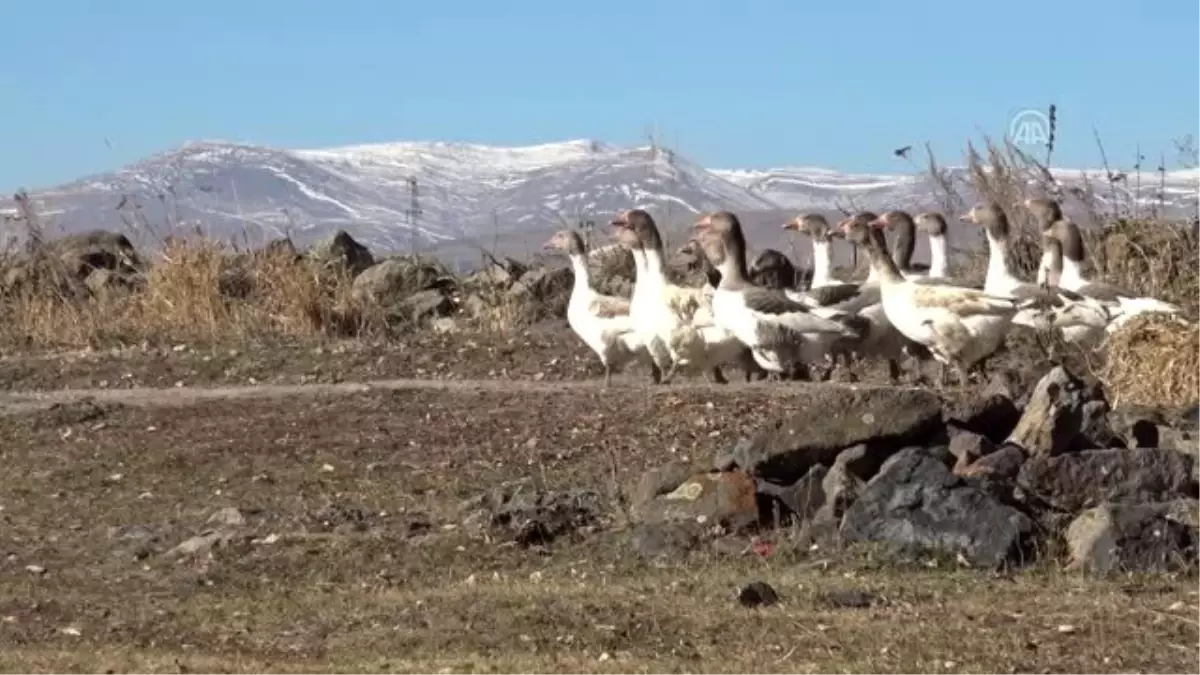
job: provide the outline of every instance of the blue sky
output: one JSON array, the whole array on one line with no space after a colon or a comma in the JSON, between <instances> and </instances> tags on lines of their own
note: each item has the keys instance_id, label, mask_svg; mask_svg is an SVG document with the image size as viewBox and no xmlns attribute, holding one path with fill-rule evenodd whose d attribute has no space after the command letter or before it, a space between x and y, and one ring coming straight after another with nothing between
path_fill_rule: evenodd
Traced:
<instances>
[{"instance_id":1,"label":"blue sky","mask_svg":"<svg viewBox=\"0 0 1200 675\"><path fill-rule=\"evenodd\" d=\"M155 0L17 0L4 6L5 40L0 50L0 189L45 186L121 165L192 139L230 139L293 148L428 138L514 145L589 137L621 144L641 143L648 125L656 124L664 141L711 167L826 166L845 170L894 171L908 168L889 154L892 148L929 141L945 161L959 161L965 140L984 131L1002 135L1018 110L1057 103L1061 125L1056 165L1099 165L1091 129L1098 128L1114 161L1128 164L1138 142L1156 155L1200 123L1196 0L1146 2L1011 0L1005 3L853 1L610 0L584 3L557 1L258 0L186 2Z\"/></svg>"}]
</instances>

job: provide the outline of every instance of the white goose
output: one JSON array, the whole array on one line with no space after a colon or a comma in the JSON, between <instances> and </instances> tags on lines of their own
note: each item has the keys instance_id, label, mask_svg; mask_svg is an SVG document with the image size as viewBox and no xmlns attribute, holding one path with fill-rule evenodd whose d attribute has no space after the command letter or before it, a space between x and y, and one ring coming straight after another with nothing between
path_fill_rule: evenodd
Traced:
<instances>
[{"instance_id":1,"label":"white goose","mask_svg":"<svg viewBox=\"0 0 1200 675\"><path fill-rule=\"evenodd\" d=\"M720 383L727 381L720 369L722 365L738 361L747 350L734 336L714 323L709 301L701 288L686 288L670 283L665 275L662 240L653 218L643 210L635 209L621 212L613 222L617 227L617 237L621 245L631 250L638 262L631 312L638 330L656 363L665 370L662 383L669 383L680 368L693 372L705 372L707 376Z\"/></svg>"},{"instance_id":2,"label":"white goose","mask_svg":"<svg viewBox=\"0 0 1200 675\"><path fill-rule=\"evenodd\" d=\"M1176 315L1182 313L1182 307L1151 297L1140 296L1129 291L1110 284L1088 280L1083 272L1085 253L1082 236L1077 225L1068 219L1063 218L1056 221L1045 231L1061 244L1063 259L1058 281L1058 287L1100 302L1107 306L1116 319L1107 326L1110 333L1132 317L1147 313L1163 313Z\"/></svg>"},{"instance_id":3,"label":"white goose","mask_svg":"<svg viewBox=\"0 0 1200 675\"><path fill-rule=\"evenodd\" d=\"M746 246L739 220L731 212L720 211L703 216L694 227L695 236L705 255L722 276L713 298L713 313L717 324L734 335L751 350L756 361L773 375L777 377L827 357L831 342L839 339L856 340L862 335L849 326L856 321L852 315L844 314L828 317L819 316L815 311L789 298L783 291L755 286L748 279L745 254Z\"/></svg>"},{"instance_id":4,"label":"white goose","mask_svg":"<svg viewBox=\"0 0 1200 675\"><path fill-rule=\"evenodd\" d=\"M871 263L880 280L884 311L892 325L907 338L926 347L939 362L957 368L960 383L966 383L968 374L995 351L1000 346L1019 307L1016 299L991 295L980 290L950 284L942 279L906 280L888 253L881 219L868 228L854 228L851 220L843 221L842 227L848 237L867 248Z\"/></svg>"},{"instance_id":5,"label":"white goose","mask_svg":"<svg viewBox=\"0 0 1200 675\"><path fill-rule=\"evenodd\" d=\"M638 360L648 363L652 370L657 370L634 326L630 313L630 300L601 294L591 288L584 241L577 231L565 230L557 233L544 244L544 248L568 253L574 272L574 282L567 310L568 323L577 335L600 359L605 371L604 382L606 387L610 384L612 371L620 369L630 362Z\"/></svg>"},{"instance_id":6,"label":"white goose","mask_svg":"<svg viewBox=\"0 0 1200 675\"><path fill-rule=\"evenodd\" d=\"M1039 306L1022 310L1013 318L1013 323L1040 330L1059 329L1067 340L1075 342L1086 339L1108 324L1111 317L1108 309L1101 304L1079 294L1052 288L1047 284L1024 282L1016 276L1010 253L1009 240L1011 228L1006 214L997 203L978 204L961 216L960 220L984 227L989 249L988 267L983 290L992 295L1015 298L1021 301L1037 301ZM1043 242L1043 255L1039 268L1045 268L1046 275L1056 267L1061 270L1061 246L1048 246Z\"/></svg>"}]
</instances>

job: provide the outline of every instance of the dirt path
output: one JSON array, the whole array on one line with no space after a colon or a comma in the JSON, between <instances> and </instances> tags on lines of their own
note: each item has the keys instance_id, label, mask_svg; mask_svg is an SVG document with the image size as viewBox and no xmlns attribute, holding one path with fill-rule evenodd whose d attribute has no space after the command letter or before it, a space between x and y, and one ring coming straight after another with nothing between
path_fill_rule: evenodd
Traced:
<instances>
[{"instance_id":1,"label":"dirt path","mask_svg":"<svg viewBox=\"0 0 1200 675\"><path fill-rule=\"evenodd\" d=\"M597 390L604 389L600 380L575 381L500 380L492 379L458 380L438 380L401 378L362 381L358 382L198 387L144 387L113 389L100 388L48 390L0 393L0 414L20 414L48 408L53 405L86 399L142 407L182 407L213 400L266 399L306 396L331 396L394 390L427 390L472 392L485 391L544 393ZM663 386L653 386L641 380L615 380L611 388L643 390L647 395L660 395L682 390L688 391L705 390L723 394L736 392L773 390L783 392L812 387L858 387L865 386L835 383L799 383L735 382L719 385L700 380L682 381Z\"/></svg>"}]
</instances>

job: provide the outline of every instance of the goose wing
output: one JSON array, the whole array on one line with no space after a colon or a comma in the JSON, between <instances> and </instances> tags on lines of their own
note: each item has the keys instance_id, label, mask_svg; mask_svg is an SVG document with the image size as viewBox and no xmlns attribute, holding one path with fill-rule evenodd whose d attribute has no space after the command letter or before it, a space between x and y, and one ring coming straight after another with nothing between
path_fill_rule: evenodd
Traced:
<instances>
[{"instance_id":1,"label":"goose wing","mask_svg":"<svg viewBox=\"0 0 1200 675\"><path fill-rule=\"evenodd\" d=\"M854 333L843 324L835 319L827 318L814 313L808 307L794 299L782 290L755 287L744 290L743 295L746 308L757 315L762 319L800 333L832 333L839 334Z\"/></svg>"},{"instance_id":2,"label":"goose wing","mask_svg":"<svg viewBox=\"0 0 1200 675\"><path fill-rule=\"evenodd\" d=\"M812 288L801 294L804 304L811 306L831 306L848 301L860 294L862 290L860 284L836 283Z\"/></svg>"},{"instance_id":3,"label":"goose wing","mask_svg":"<svg viewBox=\"0 0 1200 675\"><path fill-rule=\"evenodd\" d=\"M1113 285L1100 282L1089 282L1077 288L1075 292L1104 302L1120 302L1122 298L1129 299L1136 297L1135 295Z\"/></svg>"},{"instance_id":4,"label":"goose wing","mask_svg":"<svg viewBox=\"0 0 1200 675\"><path fill-rule=\"evenodd\" d=\"M959 317L991 315L998 316L1014 313L1018 306L1018 301L1014 298L1008 298L991 295L979 290L945 285L923 284L914 284L911 296L914 309L945 310Z\"/></svg>"},{"instance_id":5,"label":"goose wing","mask_svg":"<svg viewBox=\"0 0 1200 675\"><path fill-rule=\"evenodd\" d=\"M595 295L589 304L589 310L593 315L603 318L610 318L628 315L630 314L631 302L627 299L604 295Z\"/></svg>"}]
</instances>

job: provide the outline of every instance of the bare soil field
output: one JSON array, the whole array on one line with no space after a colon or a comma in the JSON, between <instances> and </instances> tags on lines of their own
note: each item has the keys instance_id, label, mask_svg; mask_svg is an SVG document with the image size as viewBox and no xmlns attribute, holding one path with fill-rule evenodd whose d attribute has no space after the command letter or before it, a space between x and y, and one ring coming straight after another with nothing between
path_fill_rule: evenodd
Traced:
<instances>
[{"instance_id":1,"label":"bare soil field","mask_svg":"<svg viewBox=\"0 0 1200 675\"><path fill-rule=\"evenodd\" d=\"M1199 637L1195 575L1081 576L1049 562L1012 574L972 568L950 558L899 559L882 550L809 545L788 530L714 538L691 550L651 555L623 514L629 493L645 470L674 460L706 467L742 435L782 415L802 415L793 389L826 385L708 384L699 379L656 388L632 374L605 390L594 381L598 370L574 342L534 331L507 342L476 343L428 334L410 344L348 349L309 347L97 352L55 358L13 357L0 362L0 452L6 479L0 493L0 669L7 671L355 671L1196 672ZM471 517L480 496L507 484L597 494L603 516L545 542L500 535ZM737 589L757 579L777 590L778 604L749 608L738 601ZM421 378L366 387L353 382L399 377Z\"/></svg>"}]
</instances>

